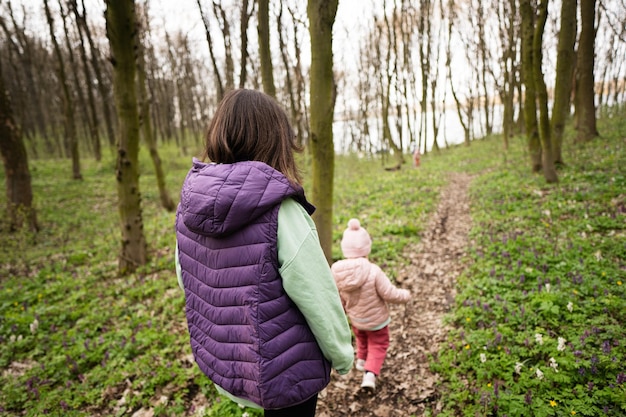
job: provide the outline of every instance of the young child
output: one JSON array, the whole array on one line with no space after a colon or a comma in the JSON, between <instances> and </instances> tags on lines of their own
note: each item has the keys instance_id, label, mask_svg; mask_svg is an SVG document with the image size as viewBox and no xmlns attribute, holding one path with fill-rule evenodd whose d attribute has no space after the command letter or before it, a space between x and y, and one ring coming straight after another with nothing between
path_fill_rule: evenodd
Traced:
<instances>
[{"instance_id":1,"label":"young child","mask_svg":"<svg viewBox=\"0 0 626 417\"><path fill-rule=\"evenodd\" d=\"M344 231L341 246L345 259L335 262L331 268L346 312L351 322L356 339L357 351L356 369L364 372L361 388L375 390L376 378L379 374L389 345L389 330L390 316L386 303L407 303L411 296L408 290L396 288L380 268L368 260L372 242L368 232L360 226L360 222L356 219L351 219L348 223L348 228Z\"/></svg>"},{"instance_id":2,"label":"young child","mask_svg":"<svg viewBox=\"0 0 626 417\"><path fill-rule=\"evenodd\" d=\"M219 392L242 405L264 409L264 416L314 416L319 392L329 383L331 367L341 374L347 374L354 363L351 333L331 271L322 251L314 224L310 216L315 208L306 200L293 154L298 148L286 113L270 96L256 91L240 89L227 93L219 105L206 135L205 163L195 159L183 185L176 217L176 257L179 282L185 293L187 321L193 355L199 367L215 384Z\"/></svg>"}]
</instances>

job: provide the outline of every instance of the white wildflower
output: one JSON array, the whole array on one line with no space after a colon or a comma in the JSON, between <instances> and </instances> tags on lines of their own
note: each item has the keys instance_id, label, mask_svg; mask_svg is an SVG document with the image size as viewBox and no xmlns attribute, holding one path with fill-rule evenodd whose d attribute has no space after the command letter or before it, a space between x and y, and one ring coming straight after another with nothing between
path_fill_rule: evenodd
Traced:
<instances>
[{"instance_id":1,"label":"white wildflower","mask_svg":"<svg viewBox=\"0 0 626 417\"><path fill-rule=\"evenodd\" d=\"M38 328L39 324L38 320L35 318L33 322L30 324L30 328L31 334L35 334Z\"/></svg>"},{"instance_id":2,"label":"white wildflower","mask_svg":"<svg viewBox=\"0 0 626 417\"><path fill-rule=\"evenodd\" d=\"M242 415L242 417L249 417L250 416L248 412L244 412Z\"/></svg>"},{"instance_id":3,"label":"white wildflower","mask_svg":"<svg viewBox=\"0 0 626 417\"><path fill-rule=\"evenodd\" d=\"M487 359L485 354L483 353L480 354L480 359L481 363L485 363Z\"/></svg>"},{"instance_id":4,"label":"white wildflower","mask_svg":"<svg viewBox=\"0 0 626 417\"><path fill-rule=\"evenodd\" d=\"M20 342L23 340L23 336L21 334L17 337L17 341Z\"/></svg>"},{"instance_id":5,"label":"white wildflower","mask_svg":"<svg viewBox=\"0 0 626 417\"><path fill-rule=\"evenodd\" d=\"M537 367L536 374L537 378L540 380L542 380L544 376L543 372L538 368Z\"/></svg>"},{"instance_id":6,"label":"white wildflower","mask_svg":"<svg viewBox=\"0 0 626 417\"><path fill-rule=\"evenodd\" d=\"M519 362L518 361L515 365L515 372L519 374L521 371L521 367L522 369L523 364Z\"/></svg>"},{"instance_id":7,"label":"white wildflower","mask_svg":"<svg viewBox=\"0 0 626 417\"><path fill-rule=\"evenodd\" d=\"M543 338L542 334L536 333L535 335L535 339L538 344L542 345L543 343Z\"/></svg>"},{"instance_id":8,"label":"white wildflower","mask_svg":"<svg viewBox=\"0 0 626 417\"><path fill-rule=\"evenodd\" d=\"M560 351L564 351L565 349L566 339L561 337L558 337L558 341L557 350Z\"/></svg>"},{"instance_id":9,"label":"white wildflower","mask_svg":"<svg viewBox=\"0 0 626 417\"><path fill-rule=\"evenodd\" d=\"M549 360L550 364L549 366L556 372L558 372L558 364L554 358L555 357L551 357Z\"/></svg>"},{"instance_id":10,"label":"white wildflower","mask_svg":"<svg viewBox=\"0 0 626 417\"><path fill-rule=\"evenodd\" d=\"M570 300L570 302L568 302L567 307L568 311L571 312L573 311L573 304Z\"/></svg>"},{"instance_id":11,"label":"white wildflower","mask_svg":"<svg viewBox=\"0 0 626 417\"><path fill-rule=\"evenodd\" d=\"M15 334L11 334L10 338L9 339L11 343L15 343L16 339L16 335Z\"/></svg>"},{"instance_id":12,"label":"white wildflower","mask_svg":"<svg viewBox=\"0 0 626 417\"><path fill-rule=\"evenodd\" d=\"M238 404L239 408L243 409L246 407L242 404Z\"/></svg>"},{"instance_id":13,"label":"white wildflower","mask_svg":"<svg viewBox=\"0 0 626 417\"><path fill-rule=\"evenodd\" d=\"M550 292L551 287L550 283L546 283L545 286L545 288L546 292Z\"/></svg>"}]
</instances>

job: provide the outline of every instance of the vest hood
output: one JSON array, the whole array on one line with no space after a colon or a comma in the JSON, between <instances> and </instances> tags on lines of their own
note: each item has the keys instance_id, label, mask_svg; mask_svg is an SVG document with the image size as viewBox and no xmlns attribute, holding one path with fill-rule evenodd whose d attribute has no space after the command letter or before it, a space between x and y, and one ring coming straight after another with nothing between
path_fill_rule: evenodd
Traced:
<instances>
[{"instance_id":1,"label":"vest hood","mask_svg":"<svg viewBox=\"0 0 626 417\"><path fill-rule=\"evenodd\" d=\"M316 208L306 201L302 187L291 184L283 174L264 163L256 161L249 161L227 164L204 163L194 158L192 167L187 176L181 192L180 213L183 222L188 229L198 234L213 237L225 236L237 231L249 224L288 197L296 199L311 215Z\"/></svg>"}]
</instances>

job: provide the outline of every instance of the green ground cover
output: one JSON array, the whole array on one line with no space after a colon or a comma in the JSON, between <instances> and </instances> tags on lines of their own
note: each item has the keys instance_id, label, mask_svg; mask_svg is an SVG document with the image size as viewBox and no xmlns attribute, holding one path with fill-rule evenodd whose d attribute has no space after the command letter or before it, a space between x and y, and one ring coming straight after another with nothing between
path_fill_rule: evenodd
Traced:
<instances>
[{"instance_id":1,"label":"green ground cover","mask_svg":"<svg viewBox=\"0 0 626 417\"><path fill-rule=\"evenodd\" d=\"M623 117L602 121L603 138L569 150L565 156L567 165L559 171L560 183L549 187L540 177L530 174L518 161L525 160L523 153L512 152L509 165L483 174L474 182L471 193L473 226L470 266L459 281L456 308L448 319L452 329L447 345L443 346L432 367L443 376L444 416L626 416L626 223L626 125Z\"/></svg>"},{"instance_id":2,"label":"green ground cover","mask_svg":"<svg viewBox=\"0 0 626 417\"><path fill-rule=\"evenodd\" d=\"M502 151L501 138L493 137L423 157L421 168L387 172L380 160L338 156L336 168L334 258L340 258L339 240L349 218L358 217L374 239L372 258L394 276L396 267L404 263L403 250L424 228L449 171L477 174L472 190L473 241L468 272L460 279L456 310L450 315L451 338L432 365L442 376L445 415L572 415L591 415L607 406L608 415L621 415L625 397L625 259L626 129L623 115L599 124L605 137L585 146L567 145L560 183L549 187L540 176L529 174L523 138L515 138L508 153ZM255 415L217 398L214 389L191 361L184 319L184 300L176 282L173 263L174 215L159 209L158 194L147 153L143 151L141 186L146 237L150 245L151 262L132 276L120 277L115 274L119 240L113 158L108 154L104 161L83 160L83 181L71 180L69 160L31 161L35 199L42 230L36 235L26 232L8 235L4 218L0 223L0 415L128 415L142 408L154 408L156 415L180 415L189 410L192 399L201 392L213 403L206 415L223 416ZM161 150L170 191L176 198L192 157L167 148ZM564 348L559 350L559 337L565 339ZM0 205L7 203L2 193Z\"/></svg>"}]
</instances>

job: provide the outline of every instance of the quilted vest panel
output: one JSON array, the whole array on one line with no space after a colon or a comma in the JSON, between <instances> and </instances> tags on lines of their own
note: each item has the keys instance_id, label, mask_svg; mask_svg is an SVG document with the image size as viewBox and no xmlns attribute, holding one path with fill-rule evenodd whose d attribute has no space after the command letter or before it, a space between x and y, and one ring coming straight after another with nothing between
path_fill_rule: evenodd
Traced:
<instances>
[{"instance_id":1,"label":"quilted vest panel","mask_svg":"<svg viewBox=\"0 0 626 417\"><path fill-rule=\"evenodd\" d=\"M284 291L278 269L277 244L277 223L280 201L296 191L291 187L285 194L269 209L238 230L225 235L209 236L189 230L183 221L182 211L184 204L182 198L177 215L176 226L179 254L186 300L186 313L192 351L201 370L214 382L235 396L253 401L265 409L277 409L301 403L323 389L329 383L330 365L323 355L303 316ZM229 171L228 182L238 184L237 176ZM262 193L272 190L276 185L270 179ZM230 213L238 219L250 213ZM235 186L235 196L246 187ZM240 174L243 182L249 175ZM183 194L188 191L183 185ZM245 198L255 198L246 194Z\"/></svg>"}]
</instances>

